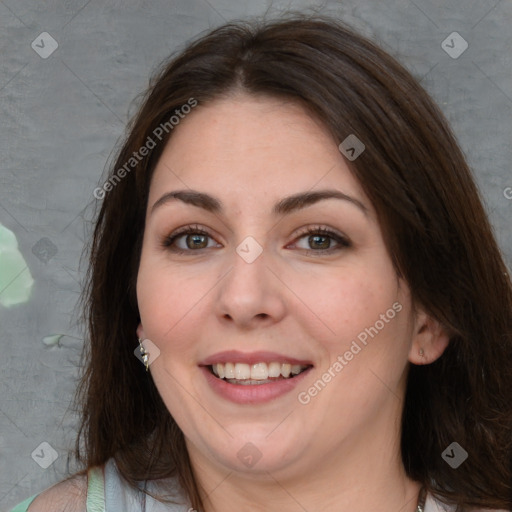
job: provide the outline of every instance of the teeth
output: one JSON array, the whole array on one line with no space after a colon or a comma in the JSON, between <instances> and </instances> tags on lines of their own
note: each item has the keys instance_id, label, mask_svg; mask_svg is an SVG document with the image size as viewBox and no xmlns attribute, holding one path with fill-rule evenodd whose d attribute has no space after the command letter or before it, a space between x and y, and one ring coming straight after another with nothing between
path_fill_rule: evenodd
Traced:
<instances>
[{"instance_id":1,"label":"teeth","mask_svg":"<svg viewBox=\"0 0 512 512\"><path fill-rule=\"evenodd\" d=\"M287 363L271 362L269 363L261 362L256 364L251 365L243 363L219 363L212 365L212 370L215 375L221 379L245 381L248 384L254 381L265 381L271 378L277 378L281 376L284 378L297 375L309 367L302 365L294 365Z\"/></svg>"},{"instance_id":2,"label":"teeth","mask_svg":"<svg viewBox=\"0 0 512 512\"><path fill-rule=\"evenodd\" d=\"M242 380L249 379L251 376L251 372L250 367L248 364L242 363L236 363L234 372L235 374L235 379Z\"/></svg>"},{"instance_id":3,"label":"teeth","mask_svg":"<svg viewBox=\"0 0 512 512\"><path fill-rule=\"evenodd\" d=\"M282 364L281 369L281 375L286 378L288 378L291 372L291 366L292 365L284 363L286 364Z\"/></svg>"},{"instance_id":4,"label":"teeth","mask_svg":"<svg viewBox=\"0 0 512 512\"><path fill-rule=\"evenodd\" d=\"M268 377L279 377L281 372L281 364L276 362L271 362L268 366Z\"/></svg>"},{"instance_id":5,"label":"teeth","mask_svg":"<svg viewBox=\"0 0 512 512\"><path fill-rule=\"evenodd\" d=\"M252 365L251 369L250 374L251 379L256 380L263 380L267 378L268 378L268 368L266 364L264 363L260 363Z\"/></svg>"},{"instance_id":6,"label":"teeth","mask_svg":"<svg viewBox=\"0 0 512 512\"><path fill-rule=\"evenodd\" d=\"M224 367L224 371L225 377L226 379L230 378L231 379L235 378L235 373L234 368L235 370L235 365L232 363L227 363L223 365L224 364L219 363L216 367Z\"/></svg>"},{"instance_id":7,"label":"teeth","mask_svg":"<svg viewBox=\"0 0 512 512\"><path fill-rule=\"evenodd\" d=\"M301 365L291 365L291 374L296 375L300 373L301 371Z\"/></svg>"},{"instance_id":8,"label":"teeth","mask_svg":"<svg viewBox=\"0 0 512 512\"><path fill-rule=\"evenodd\" d=\"M225 376L224 366L220 364L217 364L212 366L216 367L217 372L216 373L219 378L224 378Z\"/></svg>"}]
</instances>

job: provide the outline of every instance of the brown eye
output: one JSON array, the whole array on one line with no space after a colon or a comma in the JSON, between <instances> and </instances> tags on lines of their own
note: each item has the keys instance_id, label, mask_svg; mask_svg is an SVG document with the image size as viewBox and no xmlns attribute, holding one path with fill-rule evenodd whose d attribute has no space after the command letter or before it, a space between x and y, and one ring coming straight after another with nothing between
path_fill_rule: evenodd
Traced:
<instances>
[{"instance_id":1,"label":"brown eye","mask_svg":"<svg viewBox=\"0 0 512 512\"><path fill-rule=\"evenodd\" d=\"M192 252L203 249L218 247L218 246L208 232L198 227L191 226L187 226L168 236L164 239L162 245L169 250L179 253Z\"/></svg>"},{"instance_id":2,"label":"brown eye","mask_svg":"<svg viewBox=\"0 0 512 512\"><path fill-rule=\"evenodd\" d=\"M308 241L308 242L313 249L320 249L325 250L330 248L331 243L331 239L329 236L321 235L320 235L316 234L318 235L313 235L309 236Z\"/></svg>"},{"instance_id":3,"label":"brown eye","mask_svg":"<svg viewBox=\"0 0 512 512\"><path fill-rule=\"evenodd\" d=\"M296 239L295 246L310 253L327 253L341 250L346 248L351 247L351 243L342 235L329 229L318 227L308 228ZM297 241L305 240L308 247L301 247Z\"/></svg>"},{"instance_id":4,"label":"brown eye","mask_svg":"<svg viewBox=\"0 0 512 512\"><path fill-rule=\"evenodd\" d=\"M186 244L189 249L197 249L206 248L208 244L207 240L208 236L201 234L187 234L189 235L184 235L185 237Z\"/></svg>"}]
</instances>

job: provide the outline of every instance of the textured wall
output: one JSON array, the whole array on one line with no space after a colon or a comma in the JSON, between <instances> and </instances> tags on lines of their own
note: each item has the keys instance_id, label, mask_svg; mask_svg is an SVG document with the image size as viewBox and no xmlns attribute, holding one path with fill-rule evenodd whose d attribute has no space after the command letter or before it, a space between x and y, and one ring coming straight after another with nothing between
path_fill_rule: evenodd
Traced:
<instances>
[{"instance_id":1,"label":"textured wall","mask_svg":"<svg viewBox=\"0 0 512 512\"><path fill-rule=\"evenodd\" d=\"M90 229L88 222L96 202L92 192L99 184L106 163L135 105L134 98L147 84L150 72L161 60L201 32L234 18L266 12L271 16L284 9L316 6L320 11L340 17L373 38L403 62L435 98L448 117L476 175L508 264L512 263L512 173L512 79L512 1L506 0L355 0L339 2L286 2L215 0L105 0L0 0L0 223L6 228L0 231L3 253L0 257L0 333L1 347L0 394L0 510L4 510L62 478L66 470L66 449L73 442L77 420L69 406L74 389L82 340L77 324L76 302L85 270L79 259ZM9 298L18 294L18 301L29 291L33 279L29 300L9 306Z\"/></svg>"}]
</instances>

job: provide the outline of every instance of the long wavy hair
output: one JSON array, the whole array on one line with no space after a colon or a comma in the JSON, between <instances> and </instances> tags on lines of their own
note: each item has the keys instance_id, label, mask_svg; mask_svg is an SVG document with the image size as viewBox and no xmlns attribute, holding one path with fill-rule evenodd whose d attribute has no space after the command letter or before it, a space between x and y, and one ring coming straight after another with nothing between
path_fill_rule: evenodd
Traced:
<instances>
[{"instance_id":1,"label":"long wavy hair","mask_svg":"<svg viewBox=\"0 0 512 512\"><path fill-rule=\"evenodd\" d=\"M111 166L89 251L90 265L84 297L88 336L83 356L85 364L76 398L81 411L81 421L74 454L85 468L101 465L113 457L123 477L133 486L142 481L176 476L195 510L204 510L182 433L162 401L152 379L134 355L137 344L135 332L140 319L135 291L149 187L153 170L174 128L168 121L194 99L199 106L236 92L288 99L302 105L340 141L354 133L367 147L357 159L347 163L375 208L395 270L408 284L415 304L419 304L451 333L449 346L438 360L426 366L410 365L401 428L401 455L406 474L426 487L435 497L464 511L471 507L512 509L512 285L466 160L441 111L412 75L391 56L341 22L323 16L295 15L277 20L231 22L202 36L164 63L154 75ZM468 452L469 458L455 471L440 456L454 440ZM131 160L150 137L158 143L142 158ZM155 129L167 123L160 139L155 140Z\"/></svg>"}]
</instances>

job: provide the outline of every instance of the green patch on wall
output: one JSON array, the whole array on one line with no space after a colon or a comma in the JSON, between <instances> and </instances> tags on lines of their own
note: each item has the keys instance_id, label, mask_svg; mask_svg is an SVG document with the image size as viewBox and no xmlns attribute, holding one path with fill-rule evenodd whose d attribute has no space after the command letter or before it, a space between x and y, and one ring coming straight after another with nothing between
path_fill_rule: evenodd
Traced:
<instances>
[{"instance_id":1,"label":"green patch on wall","mask_svg":"<svg viewBox=\"0 0 512 512\"><path fill-rule=\"evenodd\" d=\"M8 308L18 304L27 302L30 298L34 281L26 262L18 247L18 243L14 233L0 224L0 305Z\"/></svg>"}]
</instances>

